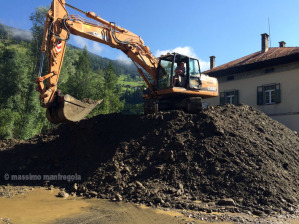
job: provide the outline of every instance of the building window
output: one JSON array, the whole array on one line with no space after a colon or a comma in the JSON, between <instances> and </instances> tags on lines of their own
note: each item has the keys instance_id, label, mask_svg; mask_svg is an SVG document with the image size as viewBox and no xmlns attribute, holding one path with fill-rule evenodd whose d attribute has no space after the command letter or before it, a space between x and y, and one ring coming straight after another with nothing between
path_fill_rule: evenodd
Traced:
<instances>
[{"instance_id":1,"label":"building window","mask_svg":"<svg viewBox=\"0 0 299 224\"><path fill-rule=\"evenodd\" d=\"M279 83L277 84L271 84L260 86L257 87L257 105L267 105L276 104L281 102L280 91L280 85Z\"/></svg>"},{"instance_id":2,"label":"building window","mask_svg":"<svg viewBox=\"0 0 299 224\"><path fill-rule=\"evenodd\" d=\"M234 80L235 76L233 75L229 75L231 76L227 76L227 81L229 81Z\"/></svg>"},{"instance_id":3,"label":"building window","mask_svg":"<svg viewBox=\"0 0 299 224\"><path fill-rule=\"evenodd\" d=\"M228 91L220 92L220 104L222 105L227 104L231 104L238 105L239 103L239 91L237 90L232 90Z\"/></svg>"},{"instance_id":4,"label":"building window","mask_svg":"<svg viewBox=\"0 0 299 224\"><path fill-rule=\"evenodd\" d=\"M274 68L266 68L265 71L265 73L270 73L274 72Z\"/></svg>"}]
</instances>

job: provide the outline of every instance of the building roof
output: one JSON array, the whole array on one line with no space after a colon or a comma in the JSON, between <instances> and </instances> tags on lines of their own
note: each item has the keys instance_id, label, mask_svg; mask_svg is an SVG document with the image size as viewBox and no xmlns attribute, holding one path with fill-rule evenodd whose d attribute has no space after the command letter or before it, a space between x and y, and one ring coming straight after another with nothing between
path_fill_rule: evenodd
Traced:
<instances>
[{"instance_id":1,"label":"building roof","mask_svg":"<svg viewBox=\"0 0 299 224\"><path fill-rule=\"evenodd\" d=\"M212 76L214 75L217 76L227 74L234 72L241 72L250 70L257 69L268 66L286 63L295 61L299 61L299 47L274 47L269 49L265 52L259 51L249 55L227 63L206 71L202 73Z\"/></svg>"}]
</instances>

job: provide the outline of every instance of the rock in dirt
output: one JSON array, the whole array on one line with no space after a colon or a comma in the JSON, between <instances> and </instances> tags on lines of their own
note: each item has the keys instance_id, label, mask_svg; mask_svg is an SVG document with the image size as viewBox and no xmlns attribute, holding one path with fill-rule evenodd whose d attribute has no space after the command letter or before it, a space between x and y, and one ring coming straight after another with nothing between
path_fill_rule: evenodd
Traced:
<instances>
[{"instance_id":1,"label":"rock in dirt","mask_svg":"<svg viewBox=\"0 0 299 224\"><path fill-rule=\"evenodd\" d=\"M93 197L97 197L98 193L95 191L91 191L87 192L88 195L93 198Z\"/></svg>"},{"instance_id":2,"label":"rock in dirt","mask_svg":"<svg viewBox=\"0 0 299 224\"><path fill-rule=\"evenodd\" d=\"M118 201L122 201L122 197L118 192L115 196L115 200Z\"/></svg>"},{"instance_id":3,"label":"rock in dirt","mask_svg":"<svg viewBox=\"0 0 299 224\"><path fill-rule=\"evenodd\" d=\"M66 198L70 195L64 191L60 191L57 196L57 197Z\"/></svg>"},{"instance_id":4,"label":"rock in dirt","mask_svg":"<svg viewBox=\"0 0 299 224\"><path fill-rule=\"evenodd\" d=\"M71 192L76 192L78 189L78 184L76 183L74 183L71 188L71 190L70 188Z\"/></svg>"},{"instance_id":5,"label":"rock in dirt","mask_svg":"<svg viewBox=\"0 0 299 224\"><path fill-rule=\"evenodd\" d=\"M228 199L222 199L218 200L216 204L222 206L235 206L236 205L234 200L230 198L226 198Z\"/></svg>"}]
</instances>

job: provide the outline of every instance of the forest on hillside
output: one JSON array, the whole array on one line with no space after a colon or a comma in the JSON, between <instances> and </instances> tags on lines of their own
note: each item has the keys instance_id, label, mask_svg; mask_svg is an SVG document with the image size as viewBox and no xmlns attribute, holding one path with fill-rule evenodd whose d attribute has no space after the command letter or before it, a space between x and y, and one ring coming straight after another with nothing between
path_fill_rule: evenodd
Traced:
<instances>
[{"instance_id":1,"label":"forest on hillside","mask_svg":"<svg viewBox=\"0 0 299 224\"><path fill-rule=\"evenodd\" d=\"M39 94L36 90L36 85L34 82L38 73L41 55L40 50L43 35L45 14L48 10L45 8L38 8L29 16L32 22L31 33L33 38L24 40L17 38L3 26L0 26L0 139L7 139L11 138L22 139L27 139L52 127L53 125L47 121L45 114L46 109L41 107L39 101ZM121 65L120 63L89 53L86 48L84 50L68 45L67 46L58 86L59 90L73 96L78 99L90 98L94 100L105 99L102 103L94 109L89 116L94 116L100 114L117 113L121 112L126 113L142 113L142 87L132 88L119 82L120 77L126 77L126 80L133 81L137 78L138 79L136 71L132 67ZM46 74L47 66L46 60L44 63L43 74Z\"/></svg>"}]
</instances>

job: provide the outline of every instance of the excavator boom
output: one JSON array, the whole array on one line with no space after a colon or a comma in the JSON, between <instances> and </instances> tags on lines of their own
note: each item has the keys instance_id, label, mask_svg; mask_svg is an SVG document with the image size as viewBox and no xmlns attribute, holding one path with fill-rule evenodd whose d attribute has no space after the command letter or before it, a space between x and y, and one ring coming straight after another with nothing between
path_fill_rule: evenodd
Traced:
<instances>
[{"instance_id":1,"label":"excavator boom","mask_svg":"<svg viewBox=\"0 0 299 224\"><path fill-rule=\"evenodd\" d=\"M41 106L47 108L47 117L50 122L55 123L62 123L70 121L78 121L82 119L96 106L103 100L82 102L69 95L62 95L57 89L57 85L59 78L65 52L66 44L71 34L104 44L120 50L130 58L148 87L149 91L144 95L145 101L144 107L145 113L155 113L159 107L166 110L171 109L183 109L189 112L196 113L201 107L201 99L205 98L218 96L218 84L217 79L200 74L199 60L176 53L161 56L158 60L151 52L148 46L144 45L144 42L141 37L111 22L106 21L93 12L85 12L70 5L65 3L65 0L53 0L51 7L47 13L42 46L41 48L42 56L40 70L38 77L35 81L37 84L37 89L40 93L40 102ZM41 76L43 58L46 53L48 60L48 74ZM182 63L187 65L187 73L178 75L174 74L177 66ZM66 9L66 5L82 13L89 19L83 18L77 15L69 15Z\"/></svg>"},{"instance_id":2,"label":"excavator boom","mask_svg":"<svg viewBox=\"0 0 299 224\"><path fill-rule=\"evenodd\" d=\"M47 108L46 116L51 123L62 123L70 121L78 121L84 118L96 106L102 102L102 100L96 101L92 103L85 103L76 99L69 95L62 96L57 90L57 85L59 78L65 52L66 44L71 34L77 35L97 42L102 43L121 50L134 62L136 66L139 65L138 70L146 83L154 94L153 87L149 80L142 71L141 67L151 75L151 79L155 80L155 75L158 61L151 53L148 47L144 45L143 40L138 36L125 29L122 28L101 18L92 12L85 12L65 3L65 0L53 0L51 7L47 13L42 45L41 49L42 55L40 70L38 77L35 81L37 84L37 89L40 93L40 102L41 106ZM67 5L79 11L92 20L88 20L76 15L69 15L65 7ZM46 52L48 59L48 74L41 76L42 66L43 59Z\"/></svg>"}]
</instances>

